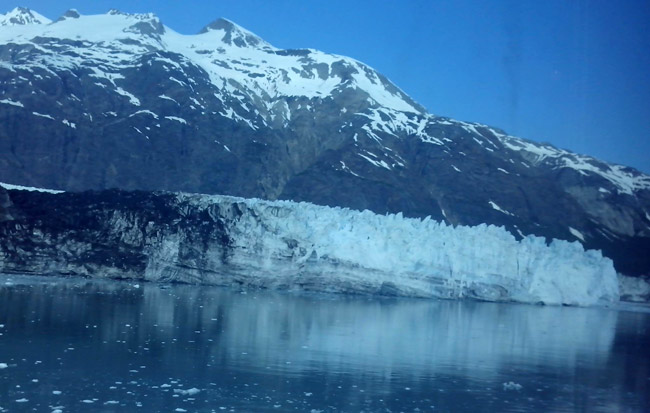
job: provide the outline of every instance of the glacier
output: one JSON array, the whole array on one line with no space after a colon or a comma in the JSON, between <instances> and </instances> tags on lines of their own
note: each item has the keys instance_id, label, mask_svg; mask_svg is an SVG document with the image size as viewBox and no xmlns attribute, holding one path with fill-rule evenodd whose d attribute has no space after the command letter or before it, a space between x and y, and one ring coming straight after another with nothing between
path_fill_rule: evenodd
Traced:
<instances>
[{"instance_id":1,"label":"glacier","mask_svg":"<svg viewBox=\"0 0 650 413\"><path fill-rule=\"evenodd\" d=\"M585 251L580 243L554 240L547 244L544 238L528 236L520 241L503 228L484 224L475 227L453 226L427 218L423 219L406 218L401 215L380 215L370 212L287 201L269 201L221 196L177 194L179 204L217 216L225 216L228 234L232 242L228 264L224 269L221 249L208 246L200 268L178 267L178 261L184 239L177 235L167 236L151 254L145 274L147 280L199 282L211 284L233 284L227 279L238 279L240 283L271 288L300 289L328 292L361 293L420 297L461 298L465 297L491 301L576 305L595 305L615 302L619 300L618 280L612 261L593 250Z\"/></svg>"},{"instance_id":2,"label":"glacier","mask_svg":"<svg viewBox=\"0 0 650 413\"><path fill-rule=\"evenodd\" d=\"M8 197L0 206L0 273L59 274L228 286L232 287L453 299L468 298L483 300L587 306L614 303L619 300L619 285L612 261L595 250L584 250L580 243L554 240L547 244L544 238L528 236L519 241L504 228L491 225L453 226L430 219L406 218L400 213L392 215L288 201L270 201L218 195L110 190L93 192L49 192L26 187L9 186Z\"/></svg>"}]
</instances>

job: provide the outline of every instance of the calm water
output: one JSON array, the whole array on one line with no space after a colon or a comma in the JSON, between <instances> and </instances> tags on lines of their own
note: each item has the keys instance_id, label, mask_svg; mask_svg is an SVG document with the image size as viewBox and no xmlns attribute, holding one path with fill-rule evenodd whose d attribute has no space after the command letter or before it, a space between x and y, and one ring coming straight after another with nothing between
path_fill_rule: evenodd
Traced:
<instances>
[{"instance_id":1,"label":"calm water","mask_svg":"<svg viewBox=\"0 0 650 413\"><path fill-rule=\"evenodd\" d=\"M242 293L216 288L34 278L0 276L0 362L8 365L0 370L0 411L125 412L297 411L302 412L441 412L452 411L493 412L544 411L650 411L650 316L649 312L445 301L373 299L358 297L302 296L265 292Z\"/></svg>"}]
</instances>

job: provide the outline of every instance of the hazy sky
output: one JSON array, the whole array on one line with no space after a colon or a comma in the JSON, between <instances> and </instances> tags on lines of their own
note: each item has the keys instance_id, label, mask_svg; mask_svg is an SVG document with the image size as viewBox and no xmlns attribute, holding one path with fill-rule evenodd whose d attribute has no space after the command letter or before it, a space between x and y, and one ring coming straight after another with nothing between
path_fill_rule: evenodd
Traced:
<instances>
[{"instance_id":1,"label":"hazy sky","mask_svg":"<svg viewBox=\"0 0 650 413\"><path fill-rule=\"evenodd\" d=\"M185 34L193 34L217 17L227 17L280 48L312 48L356 58L381 72L432 113L462 120L481 122L504 129L511 134L533 140L549 142L559 147L650 172L650 4L648 0L596 1L580 0L410 1L380 0L278 0L180 1L70 0L66 2L49 0L0 0L0 13L19 5L31 8L54 20L71 7L83 14L103 13L114 7L126 12L155 12L168 27Z\"/></svg>"}]
</instances>

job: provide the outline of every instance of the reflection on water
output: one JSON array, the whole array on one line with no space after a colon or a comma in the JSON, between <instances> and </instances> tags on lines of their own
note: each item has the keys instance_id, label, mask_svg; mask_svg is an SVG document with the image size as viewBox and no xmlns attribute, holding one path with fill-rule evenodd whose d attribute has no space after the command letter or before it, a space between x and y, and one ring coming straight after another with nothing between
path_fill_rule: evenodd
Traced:
<instances>
[{"instance_id":1,"label":"reflection on water","mask_svg":"<svg viewBox=\"0 0 650 413\"><path fill-rule=\"evenodd\" d=\"M216 288L123 283L30 279L6 276L0 279L0 362L9 366L0 370L0 411L59 409L66 411L134 411L139 406L146 411L405 411L585 411L642 411L649 407L650 359L645 347L650 337L650 314L587 308L547 307L471 302L375 299L355 297L297 296L265 292L240 293ZM522 386L503 386L510 382Z\"/></svg>"}]
</instances>

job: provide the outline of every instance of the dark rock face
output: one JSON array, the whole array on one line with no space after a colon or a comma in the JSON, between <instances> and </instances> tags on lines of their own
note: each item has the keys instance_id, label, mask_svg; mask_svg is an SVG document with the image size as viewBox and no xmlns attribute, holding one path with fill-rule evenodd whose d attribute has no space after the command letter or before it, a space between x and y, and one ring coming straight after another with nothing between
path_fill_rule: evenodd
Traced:
<instances>
[{"instance_id":1,"label":"dark rock face","mask_svg":"<svg viewBox=\"0 0 650 413\"><path fill-rule=\"evenodd\" d=\"M178 238L182 244L178 264L192 266L193 258L199 258L209 241L221 247L224 261L228 250L229 241L223 219L209 215L206 211L192 211L189 206L179 208L174 195L140 192L109 191L55 194L24 191L13 191L10 200L6 192L0 194L0 200L9 200L13 209L21 212L16 216L6 216L7 209L0 205L0 217L4 217L4 222L0 222L1 251L4 272L13 272L45 274L53 273L71 275L140 279L144 277L151 250L165 237L173 236Z\"/></svg>"},{"instance_id":2,"label":"dark rock face","mask_svg":"<svg viewBox=\"0 0 650 413\"><path fill-rule=\"evenodd\" d=\"M14 220L17 216L15 209L7 191L2 187L0 187L0 222Z\"/></svg>"},{"instance_id":3,"label":"dark rock face","mask_svg":"<svg viewBox=\"0 0 650 413\"><path fill-rule=\"evenodd\" d=\"M278 50L226 19L212 23L183 50L166 46L174 42L154 15L130 15L114 11L107 18L124 20L116 40L101 42L74 38L38 36L0 45L0 182L73 191L109 189L180 191L302 201L418 217L427 216L453 224L475 225L483 222L504 226L518 237L529 234L582 242L585 247L600 249L615 261L617 270L629 275L650 274L650 189L650 178L635 170L512 137L495 128L430 115L384 77L356 61L311 50ZM324 93L298 89L303 82L334 85ZM210 48L204 47L200 36L208 36ZM225 34L223 38L211 37L214 31ZM55 32L57 22L47 29Z\"/></svg>"}]
</instances>

